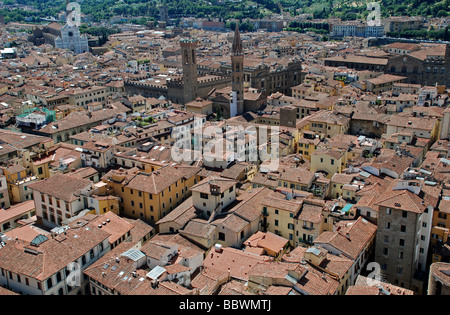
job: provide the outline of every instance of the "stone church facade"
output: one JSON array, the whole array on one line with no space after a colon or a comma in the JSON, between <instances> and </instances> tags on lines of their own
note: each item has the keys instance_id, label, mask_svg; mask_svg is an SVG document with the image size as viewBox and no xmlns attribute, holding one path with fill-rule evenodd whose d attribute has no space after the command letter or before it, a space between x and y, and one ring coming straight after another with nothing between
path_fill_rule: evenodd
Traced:
<instances>
[{"instance_id":1,"label":"stone church facade","mask_svg":"<svg viewBox=\"0 0 450 315\"><path fill-rule=\"evenodd\" d=\"M61 28L60 36L55 39L55 47L58 48L72 51L76 54L80 54L84 53L89 52L88 38L86 34L80 34L78 27L74 26L70 26L68 23Z\"/></svg>"},{"instance_id":2,"label":"stone church facade","mask_svg":"<svg viewBox=\"0 0 450 315\"><path fill-rule=\"evenodd\" d=\"M438 83L447 87L450 87L450 44L447 44L445 49L441 52L431 52L428 54L421 55L413 53L410 54L397 56L390 59L386 71L390 74L399 75L407 77L407 83L414 84L420 84L426 86L434 86Z\"/></svg>"}]
</instances>

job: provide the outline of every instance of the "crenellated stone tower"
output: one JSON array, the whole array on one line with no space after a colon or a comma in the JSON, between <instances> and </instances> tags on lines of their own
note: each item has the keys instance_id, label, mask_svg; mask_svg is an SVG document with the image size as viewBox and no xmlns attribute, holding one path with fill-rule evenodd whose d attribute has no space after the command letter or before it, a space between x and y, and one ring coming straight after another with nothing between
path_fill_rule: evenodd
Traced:
<instances>
[{"instance_id":1,"label":"crenellated stone tower","mask_svg":"<svg viewBox=\"0 0 450 315\"><path fill-rule=\"evenodd\" d=\"M197 40L187 39L182 39L181 42L182 64L183 68L183 82L184 102L186 103L190 102L194 100L198 97L198 84L197 61L196 52L197 44Z\"/></svg>"},{"instance_id":2,"label":"crenellated stone tower","mask_svg":"<svg viewBox=\"0 0 450 315\"><path fill-rule=\"evenodd\" d=\"M236 114L240 115L244 114L244 54L242 42L238 25L236 25L235 35L233 41L231 58L232 64L232 82L233 100L231 106L233 112L233 108L235 105ZM236 104L233 103L236 102Z\"/></svg>"}]
</instances>

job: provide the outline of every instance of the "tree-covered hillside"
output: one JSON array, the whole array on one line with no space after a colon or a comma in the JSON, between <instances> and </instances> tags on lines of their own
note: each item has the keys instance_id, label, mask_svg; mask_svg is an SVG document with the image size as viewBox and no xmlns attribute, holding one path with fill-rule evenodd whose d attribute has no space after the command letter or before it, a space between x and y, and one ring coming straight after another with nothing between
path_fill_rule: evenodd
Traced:
<instances>
[{"instance_id":1,"label":"tree-covered hillside","mask_svg":"<svg viewBox=\"0 0 450 315\"><path fill-rule=\"evenodd\" d=\"M272 13L289 12L293 15L308 13L317 18L337 17L346 20L351 20L367 16L367 3L373 1L323 0L251 0L234 1L204 0L83 0L81 4L82 12L91 16L95 22L118 15L129 17L139 17L143 21L159 18L158 4L166 2L170 16L176 18L187 16L211 18L219 18L225 20L236 18L241 19L254 18L261 18ZM380 0L382 17L406 15L410 16L441 17L450 16L450 0ZM0 14L5 15L7 20L23 22L27 20L33 22L43 17L56 16L65 6L66 0L4 0L3 4L7 6L12 5L20 5L17 9L7 7L0 10ZM29 6L36 10L31 11L20 6Z\"/></svg>"}]
</instances>

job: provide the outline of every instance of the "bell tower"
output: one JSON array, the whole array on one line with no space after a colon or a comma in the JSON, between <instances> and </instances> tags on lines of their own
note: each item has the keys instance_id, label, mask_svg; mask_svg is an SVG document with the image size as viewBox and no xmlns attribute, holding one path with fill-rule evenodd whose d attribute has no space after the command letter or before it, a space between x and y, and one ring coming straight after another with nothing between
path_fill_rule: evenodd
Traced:
<instances>
[{"instance_id":1,"label":"bell tower","mask_svg":"<svg viewBox=\"0 0 450 315\"><path fill-rule=\"evenodd\" d=\"M244 55L242 42L238 25L236 25L235 33L232 48L231 60L232 64L232 90L234 98L233 102L236 101L237 111L237 115L241 115L244 114Z\"/></svg>"},{"instance_id":2,"label":"bell tower","mask_svg":"<svg viewBox=\"0 0 450 315\"><path fill-rule=\"evenodd\" d=\"M196 51L197 45L197 41L189 39L182 39L181 42L182 64L183 68L183 90L184 102L185 104L194 100L198 97L198 85L197 62Z\"/></svg>"}]
</instances>

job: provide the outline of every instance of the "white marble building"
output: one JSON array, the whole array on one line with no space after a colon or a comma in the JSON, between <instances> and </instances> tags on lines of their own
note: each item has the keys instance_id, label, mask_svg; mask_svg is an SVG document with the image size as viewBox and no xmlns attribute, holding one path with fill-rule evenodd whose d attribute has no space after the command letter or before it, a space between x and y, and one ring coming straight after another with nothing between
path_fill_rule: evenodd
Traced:
<instances>
[{"instance_id":1,"label":"white marble building","mask_svg":"<svg viewBox=\"0 0 450 315\"><path fill-rule=\"evenodd\" d=\"M56 38L55 43L55 47L58 48L74 51L77 54L81 54L89 51L88 39L86 34L81 35L78 27L65 24L61 29L61 35Z\"/></svg>"}]
</instances>

